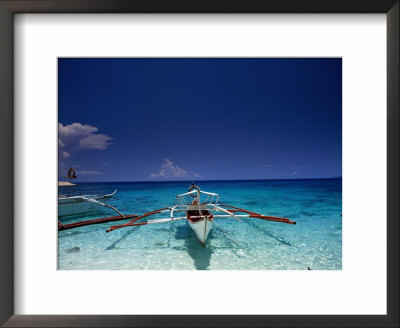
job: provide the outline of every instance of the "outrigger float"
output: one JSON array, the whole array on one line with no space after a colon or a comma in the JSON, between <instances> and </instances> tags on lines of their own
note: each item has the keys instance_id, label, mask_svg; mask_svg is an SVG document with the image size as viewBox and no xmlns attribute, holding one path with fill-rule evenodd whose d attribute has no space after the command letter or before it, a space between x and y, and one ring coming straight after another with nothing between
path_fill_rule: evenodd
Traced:
<instances>
[{"instance_id":1,"label":"outrigger float","mask_svg":"<svg viewBox=\"0 0 400 328\"><path fill-rule=\"evenodd\" d=\"M103 202L104 199L108 199L114 197L117 191L116 189L113 193L102 195L87 195L71 196L71 187L76 185L70 181L77 178L75 170L71 167L68 172L68 182L62 181L58 183L59 187L69 187L67 196L59 194L58 199L58 229L59 231L71 229L89 225L98 224L122 220L132 219L138 216L133 214L125 215L118 210L112 206ZM64 224L59 219L75 215L79 215L102 210L105 207L117 212L118 216L111 216L98 219L95 219Z\"/></svg>"},{"instance_id":2,"label":"outrigger float","mask_svg":"<svg viewBox=\"0 0 400 328\"><path fill-rule=\"evenodd\" d=\"M255 218L264 220L289 224L296 224L296 222L285 218L264 215L233 206L222 204L219 203L220 194L203 191L197 186L192 183L188 192L176 196L178 203L171 207L167 207L148 212L131 220L124 224L111 226L107 231L108 232L118 229L127 227L170 222L180 220L186 220L203 247L205 247L206 241L213 224L213 219L217 217L228 217L233 218L241 222L241 218ZM159 213L169 213L169 218L149 220L143 222L137 222L142 219ZM175 216L176 214L181 216Z\"/></svg>"}]
</instances>

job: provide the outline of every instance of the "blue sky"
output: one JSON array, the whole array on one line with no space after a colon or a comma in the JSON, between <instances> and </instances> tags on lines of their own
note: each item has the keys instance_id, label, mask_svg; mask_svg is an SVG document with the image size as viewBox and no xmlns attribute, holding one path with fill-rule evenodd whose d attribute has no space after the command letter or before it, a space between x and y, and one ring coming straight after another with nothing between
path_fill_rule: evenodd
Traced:
<instances>
[{"instance_id":1,"label":"blue sky","mask_svg":"<svg viewBox=\"0 0 400 328\"><path fill-rule=\"evenodd\" d=\"M64 177L71 163L76 169L79 181L135 181L267 179L328 178L342 176L342 62L339 58L279 59L264 58L210 59L189 58L183 59L138 58L98 59L60 58L58 64L59 169L60 178Z\"/></svg>"}]
</instances>

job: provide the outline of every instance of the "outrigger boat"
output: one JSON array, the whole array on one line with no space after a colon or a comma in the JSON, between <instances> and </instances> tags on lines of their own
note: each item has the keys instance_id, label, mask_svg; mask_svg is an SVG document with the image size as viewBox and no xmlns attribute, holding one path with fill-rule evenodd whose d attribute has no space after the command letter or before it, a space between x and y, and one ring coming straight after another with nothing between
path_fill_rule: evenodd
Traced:
<instances>
[{"instance_id":1,"label":"outrigger boat","mask_svg":"<svg viewBox=\"0 0 400 328\"><path fill-rule=\"evenodd\" d=\"M58 184L59 187L68 187L68 195L59 194L58 199L58 217L62 217L83 214L102 210L105 207L111 208L119 214L122 215L120 212L111 206L99 200L107 199L112 197L116 194L117 190L109 194L103 195L85 195L71 196L71 187L76 185L72 183L71 184L71 180L76 178L75 170L71 167L68 172L68 182L64 181L60 181Z\"/></svg>"},{"instance_id":2,"label":"outrigger boat","mask_svg":"<svg viewBox=\"0 0 400 328\"><path fill-rule=\"evenodd\" d=\"M99 201L105 199L113 197L117 191L116 189L113 193L105 195L89 195L69 196L59 195L58 200L58 217L70 216L75 215L88 213L102 210L105 207L110 207L110 205L104 203Z\"/></svg>"},{"instance_id":3,"label":"outrigger boat","mask_svg":"<svg viewBox=\"0 0 400 328\"><path fill-rule=\"evenodd\" d=\"M107 232L126 227L163 223L180 220L186 220L204 248L208 235L212 228L214 218L219 217L230 217L242 222L240 218L255 218L270 221L291 224L297 224L289 219L264 215L236 207L219 203L220 194L203 191L197 186L192 183L188 192L176 196L178 204L171 207L167 207L148 212L131 220L127 223L110 227ZM169 213L169 218L149 220L143 222L137 222L148 216L154 215L160 213Z\"/></svg>"}]
</instances>

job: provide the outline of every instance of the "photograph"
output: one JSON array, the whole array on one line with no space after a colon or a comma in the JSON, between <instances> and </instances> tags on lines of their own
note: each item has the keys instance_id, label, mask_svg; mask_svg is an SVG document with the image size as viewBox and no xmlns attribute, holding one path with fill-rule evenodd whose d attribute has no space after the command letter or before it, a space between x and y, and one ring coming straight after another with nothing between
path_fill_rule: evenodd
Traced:
<instances>
[{"instance_id":1,"label":"photograph","mask_svg":"<svg viewBox=\"0 0 400 328\"><path fill-rule=\"evenodd\" d=\"M59 57L57 61L58 135L58 270L342 270L342 57L295 57L291 58L251 57L136 58Z\"/></svg>"}]
</instances>

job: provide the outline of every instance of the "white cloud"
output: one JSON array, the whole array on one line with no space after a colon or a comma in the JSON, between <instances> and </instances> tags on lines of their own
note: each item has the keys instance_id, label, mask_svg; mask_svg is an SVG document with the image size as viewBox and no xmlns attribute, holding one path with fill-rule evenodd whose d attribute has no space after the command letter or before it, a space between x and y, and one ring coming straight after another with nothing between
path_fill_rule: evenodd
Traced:
<instances>
[{"instance_id":1,"label":"white cloud","mask_svg":"<svg viewBox=\"0 0 400 328\"><path fill-rule=\"evenodd\" d=\"M112 138L106 135L102 134L92 134L80 140L79 143L80 148L85 149L94 149L103 150L107 148L107 146L111 144L109 141L113 139Z\"/></svg>"},{"instance_id":2,"label":"white cloud","mask_svg":"<svg viewBox=\"0 0 400 328\"><path fill-rule=\"evenodd\" d=\"M195 177L199 177L199 174L195 173L190 173L172 162L170 159L164 159L164 161L160 168L158 172L150 174L150 178L184 178Z\"/></svg>"},{"instance_id":3,"label":"white cloud","mask_svg":"<svg viewBox=\"0 0 400 328\"><path fill-rule=\"evenodd\" d=\"M107 135L98 133L98 128L96 127L79 123L73 123L65 126L61 123L58 124L59 138L58 142L60 147L65 148L63 147L82 149L92 149L103 150L107 148L111 143L112 137Z\"/></svg>"},{"instance_id":4,"label":"white cloud","mask_svg":"<svg viewBox=\"0 0 400 328\"><path fill-rule=\"evenodd\" d=\"M73 137L78 136L86 136L98 131L98 128L92 126L79 123L73 123L65 126L61 123L58 124L59 128L59 136L62 138L67 138L73 136Z\"/></svg>"},{"instance_id":5,"label":"white cloud","mask_svg":"<svg viewBox=\"0 0 400 328\"><path fill-rule=\"evenodd\" d=\"M59 161L58 165L59 169L59 176L63 177L70 166L65 164L70 157L74 157L74 152L81 150L105 150L111 143L112 137L107 135L98 133L99 129L93 126L79 123L75 123L64 125L62 123L58 123L58 131ZM78 175L94 175L103 174L103 172L86 170L87 171L79 171ZM74 162L74 168L78 167Z\"/></svg>"}]
</instances>

